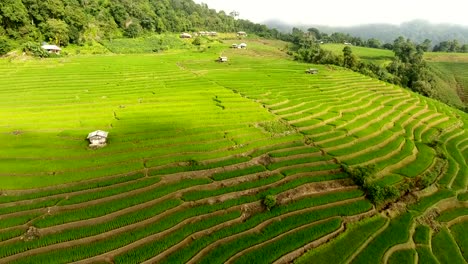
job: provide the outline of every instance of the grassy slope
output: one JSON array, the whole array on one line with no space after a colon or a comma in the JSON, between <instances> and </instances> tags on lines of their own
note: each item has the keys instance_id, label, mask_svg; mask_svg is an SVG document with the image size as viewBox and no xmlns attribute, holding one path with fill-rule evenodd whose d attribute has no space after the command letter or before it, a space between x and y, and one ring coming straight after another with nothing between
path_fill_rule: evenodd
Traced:
<instances>
[{"instance_id":1,"label":"grassy slope","mask_svg":"<svg viewBox=\"0 0 468 264\"><path fill-rule=\"evenodd\" d=\"M434 69L440 79L439 84L442 88L439 94L442 101L458 106L468 105L468 54L464 53L450 53L428 52L425 54L425 58ZM352 47L352 49L354 54L364 61L372 62L379 65L384 65L389 63L389 62L394 56L392 51L388 50L360 47ZM342 51L345 46L344 44L326 44L321 46L338 54L342 54Z\"/></svg>"},{"instance_id":2,"label":"grassy slope","mask_svg":"<svg viewBox=\"0 0 468 264\"><path fill-rule=\"evenodd\" d=\"M322 235L335 231L347 217L371 210L371 206L338 169L337 160L357 165L377 162L381 179L399 174L399 179L430 171L430 167L418 165L421 158L434 160L435 152L426 145L438 138L446 148L449 159L447 189L455 182L466 190L466 158L461 153L466 140L467 115L437 102L341 68L316 65L320 74L311 76L302 72L311 66L289 60L280 50L285 43L251 39L247 50L227 49L236 39L220 44L205 44L202 51L174 51L163 54L81 56L47 60L1 61L0 66L2 91L0 141L4 149L0 163L2 189L31 188L97 178L98 180L49 189L12 192L0 197L0 263L16 260L20 263L39 260L68 262L86 258L96 262L111 258L122 260L135 256L155 262L167 259L178 263L188 261L212 263L213 259L240 261L244 255L254 260L269 248L275 248L276 258L302 247L310 248L317 236L302 236L303 231ZM383 235L369 238L370 250L351 248L347 254L359 261L376 247L380 258L394 243L401 243L409 237L409 227L415 219L405 218L404 225L394 220L380 230ZM87 149L86 134L95 129L105 129L111 131L109 145L102 150ZM27 244L16 238L30 226L41 227L41 238ZM277 195L279 205L271 211L262 211L260 200L267 194ZM231 62L220 64L213 61L220 54L228 56ZM390 241L384 238L396 228L401 236ZM328 223L335 223L323 233L314 231ZM441 199L427 199L426 208ZM291 238L298 239L294 245L287 242ZM130 173L127 177L106 178ZM414 212L415 218L425 210Z\"/></svg>"}]
</instances>

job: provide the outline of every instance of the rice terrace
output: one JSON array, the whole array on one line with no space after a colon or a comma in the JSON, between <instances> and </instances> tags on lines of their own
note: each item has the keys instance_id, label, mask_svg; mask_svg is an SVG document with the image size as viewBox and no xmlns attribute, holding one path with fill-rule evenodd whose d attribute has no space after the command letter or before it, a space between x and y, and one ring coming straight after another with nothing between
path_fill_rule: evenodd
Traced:
<instances>
[{"instance_id":1,"label":"rice terrace","mask_svg":"<svg viewBox=\"0 0 468 264\"><path fill-rule=\"evenodd\" d=\"M103 54L88 54L69 49L70 56L42 59L20 56L0 59L0 145L0 263L405 263L466 263L468 259L468 169L468 115L462 111L405 89L334 65L319 65L294 61L284 50L285 42L252 36L246 39L247 49L231 49L240 40L226 34L199 47L193 47L188 40L180 41L178 48L160 52L146 51L140 39L114 40ZM89 147L88 136L105 135L107 141L103 147ZM230 58L226 63L215 62L219 56ZM141 50L131 53L132 45L140 45ZM459 63L460 74L467 68ZM314 69L312 74L305 74L306 69Z\"/></svg>"}]
</instances>

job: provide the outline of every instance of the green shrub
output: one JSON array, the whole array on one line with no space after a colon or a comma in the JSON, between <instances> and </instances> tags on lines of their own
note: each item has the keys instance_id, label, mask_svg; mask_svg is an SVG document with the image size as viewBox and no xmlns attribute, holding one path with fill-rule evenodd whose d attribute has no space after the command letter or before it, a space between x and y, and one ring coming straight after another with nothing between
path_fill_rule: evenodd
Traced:
<instances>
[{"instance_id":1,"label":"green shrub","mask_svg":"<svg viewBox=\"0 0 468 264\"><path fill-rule=\"evenodd\" d=\"M29 55L31 55L37 57L46 58L44 57L49 57L49 53L43 49L42 49L41 45L38 44L33 42L28 42L24 44L21 50Z\"/></svg>"},{"instance_id":2,"label":"green shrub","mask_svg":"<svg viewBox=\"0 0 468 264\"><path fill-rule=\"evenodd\" d=\"M0 56L6 54L14 48L12 41L7 38L3 37L0 37Z\"/></svg>"},{"instance_id":3,"label":"green shrub","mask_svg":"<svg viewBox=\"0 0 468 264\"><path fill-rule=\"evenodd\" d=\"M267 195L263 200L263 204L268 208L266 209L271 210L276 204L276 197L272 195Z\"/></svg>"},{"instance_id":4,"label":"green shrub","mask_svg":"<svg viewBox=\"0 0 468 264\"><path fill-rule=\"evenodd\" d=\"M348 173L353 180L356 184L362 187L365 185L369 178L373 176L376 171L376 169L374 165L365 166L363 167L359 166L354 168L350 168L347 166L343 164L342 167L345 172Z\"/></svg>"}]
</instances>

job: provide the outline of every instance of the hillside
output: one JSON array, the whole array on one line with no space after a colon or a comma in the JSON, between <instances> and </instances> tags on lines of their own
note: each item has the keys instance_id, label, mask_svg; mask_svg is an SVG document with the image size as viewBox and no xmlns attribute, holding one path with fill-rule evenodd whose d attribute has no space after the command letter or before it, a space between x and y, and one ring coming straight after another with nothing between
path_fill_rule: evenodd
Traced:
<instances>
[{"instance_id":1,"label":"hillside","mask_svg":"<svg viewBox=\"0 0 468 264\"><path fill-rule=\"evenodd\" d=\"M191 0L163 0L159 1L143 0L130 1L124 0L101 1L95 0L78 1L72 0L54 0L44 1L22 0L0 1L0 56L28 41L39 43L44 41L62 46L73 44L81 45L110 40L124 36L131 38L154 33L194 31L209 31L232 32L243 30L263 36L269 36L278 32L270 29L263 25L253 23L247 20L238 20L222 11L218 12L204 4L197 4Z\"/></svg>"},{"instance_id":2,"label":"hillside","mask_svg":"<svg viewBox=\"0 0 468 264\"><path fill-rule=\"evenodd\" d=\"M283 42L249 38L246 50L229 48L237 39L209 43L196 48L175 50L165 53L86 55L47 59L18 58L0 60L1 86L0 113L2 117L0 140L2 151L0 162L0 263L210 263L287 263L308 252L299 262L310 263L311 259L321 259L325 263L412 262L416 255L421 262L462 263L468 260L465 234L467 199L468 115L438 102L397 87L339 67L306 64L293 61L282 52ZM342 168L354 168L375 164L375 172L369 179L377 190L392 187L404 198L386 208L375 207ZM98 128L109 132L109 145L100 149L89 149L86 135ZM319 69L318 75L305 74L304 70L311 67ZM214 62L220 54L229 57L228 63Z\"/></svg>"},{"instance_id":3,"label":"hillside","mask_svg":"<svg viewBox=\"0 0 468 264\"><path fill-rule=\"evenodd\" d=\"M427 52L424 57L433 71L436 72L440 89L437 93L440 100L454 106L468 106L468 54L464 53ZM388 50L363 47L352 47L353 53L363 60L369 62L379 65L388 65L394 57L393 51ZM344 44L324 44L326 45L321 45L324 49L332 51L336 54L342 54L342 51L345 46Z\"/></svg>"}]
</instances>

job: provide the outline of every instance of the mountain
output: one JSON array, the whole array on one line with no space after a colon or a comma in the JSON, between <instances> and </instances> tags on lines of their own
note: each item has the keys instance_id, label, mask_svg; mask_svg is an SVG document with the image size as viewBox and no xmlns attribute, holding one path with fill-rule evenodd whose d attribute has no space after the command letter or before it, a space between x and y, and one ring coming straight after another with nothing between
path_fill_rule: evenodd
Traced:
<instances>
[{"instance_id":1,"label":"mountain","mask_svg":"<svg viewBox=\"0 0 468 264\"><path fill-rule=\"evenodd\" d=\"M456 39L462 43L468 43L468 27L459 25L449 24L433 24L423 20L414 20L412 21L403 23L399 25L383 24L372 24L344 27L333 27L321 25L292 25L278 21L268 21L264 23L271 27L285 32L290 31L294 27L300 28L305 30L312 27L319 29L321 31L329 34L335 32L347 33L351 35L365 39L375 38L388 43L393 41L400 36L403 36L419 43L427 39L431 40L433 45L437 44L442 41Z\"/></svg>"}]
</instances>

